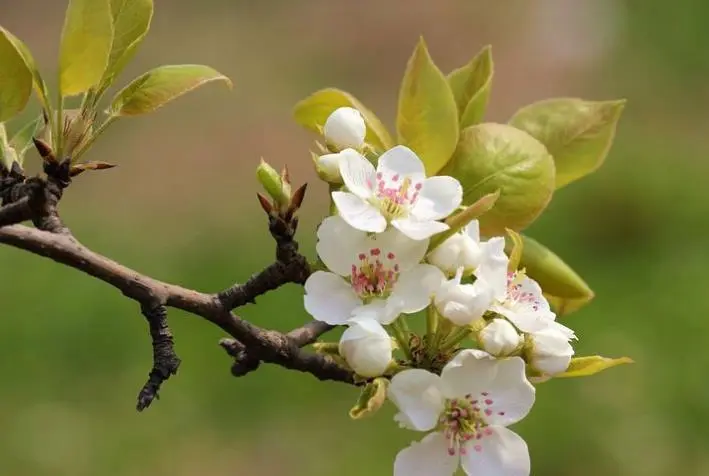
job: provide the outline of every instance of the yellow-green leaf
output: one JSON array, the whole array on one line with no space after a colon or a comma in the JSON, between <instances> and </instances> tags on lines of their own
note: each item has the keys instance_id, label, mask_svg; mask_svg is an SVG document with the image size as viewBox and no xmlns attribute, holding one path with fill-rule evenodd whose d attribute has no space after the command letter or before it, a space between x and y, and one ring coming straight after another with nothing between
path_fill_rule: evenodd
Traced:
<instances>
[{"instance_id":1,"label":"yellow-green leaf","mask_svg":"<svg viewBox=\"0 0 709 476\"><path fill-rule=\"evenodd\" d=\"M156 68L141 75L114 96L110 109L111 115L124 116L134 116L152 112L176 98L205 84L216 81L223 81L231 88L232 84L228 78L211 67L200 65L169 65Z\"/></svg>"},{"instance_id":2,"label":"yellow-green leaf","mask_svg":"<svg viewBox=\"0 0 709 476\"><path fill-rule=\"evenodd\" d=\"M508 271L513 272L519 269L524 248L524 244L522 236L513 230L509 229L506 230L507 234L507 249L506 251L509 255Z\"/></svg>"},{"instance_id":3,"label":"yellow-green leaf","mask_svg":"<svg viewBox=\"0 0 709 476\"><path fill-rule=\"evenodd\" d=\"M445 224L449 225L449 229L432 237L428 249L429 253L472 221L478 218L493 208L499 197L501 191L497 190L495 192L485 195L475 202L461 211L445 220Z\"/></svg>"},{"instance_id":4,"label":"yellow-green leaf","mask_svg":"<svg viewBox=\"0 0 709 476\"><path fill-rule=\"evenodd\" d=\"M531 224L544 209L550 200L554 189L554 166L553 161L543 144L525 132L507 125L490 123L485 123L466 128L461 132L460 141L451 161L441 173L459 179L463 187L463 204L472 204L485 195L500 190L500 196L493 209L480 218L481 234L488 236L503 236L508 228L518 231Z\"/></svg>"},{"instance_id":5,"label":"yellow-green leaf","mask_svg":"<svg viewBox=\"0 0 709 476\"><path fill-rule=\"evenodd\" d=\"M456 147L459 136L458 114L455 99L446 78L431 59L424 41L421 38L408 62L400 90L398 102L397 129L400 143L409 147L419 156L424 163L427 175L435 175L448 163Z\"/></svg>"},{"instance_id":6,"label":"yellow-green leaf","mask_svg":"<svg viewBox=\"0 0 709 476\"><path fill-rule=\"evenodd\" d=\"M547 297L555 312L560 315L567 314L578 309L590 301L595 295L588 285L573 269L554 253L546 247L528 236L520 235L522 242L522 254L519 264L519 268L524 268L528 276L537 281ZM507 242L507 253L513 249L513 242L510 238Z\"/></svg>"},{"instance_id":7,"label":"yellow-green leaf","mask_svg":"<svg viewBox=\"0 0 709 476\"><path fill-rule=\"evenodd\" d=\"M13 36L4 29L0 28L0 122L7 120L23 110L27 103L31 94L33 81L31 72L13 40Z\"/></svg>"},{"instance_id":8,"label":"yellow-green leaf","mask_svg":"<svg viewBox=\"0 0 709 476\"><path fill-rule=\"evenodd\" d=\"M41 115L29 122L18 131L15 134L10 141L10 145L17 153L17 161L21 166L23 163L25 154L33 144L32 139L40 126L43 125L43 119Z\"/></svg>"},{"instance_id":9,"label":"yellow-green leaf","mask_svg":"<svg viewBox=\"0 0 709 476\"><path fill-rule=\"evenodd\" d=\"M567 370L563 373L556 375L557 378L583 377L592 375L604 370L620 365L635 363L632 359L627 357L615 358L608 358L596 355L583 357L573 358Z\"/></svg>"},{"instance_id":10,"label":"yellow-green leaf","mask_svg":"<svg viewBox=\"0 0 709 476\"><path fill-rule=\"evenodd\" d=\"M109 0L70 0L66 13L60 48L59 61L59 87L62 97L81 94L99 83L107 66L113 39L113 24Z\"/></svg>"},{"instance_id":11,"label":"yellow-green leaf","mask_svg":"<svg viewBox=\"0 0 709 476\"><path fill-rule=\"evenodd\" d=\"M372 146L382 151L393 147L393 142L389 133L386 128L376 115L352 95L344 91L332 88L326 88L318 91L297 103L293 112L296 122L302 126L320 134L327 118L337 109L341 107L351 107L358 110L364 118L367 128L365 141Z\"/></svg>"},{"instance_id":12,"label":"yellow-green leaf","mask_svg":"<svg viewBox=\"0 0 709 476\"><path fill-rule=\"evenodd\" d=\"M601 166L612 144L617 124L625 104L625 100L595 102L572 98L557 98L537 102L521 109L510 119L510 124L527 132L545 144L554 159L557 173L556 178L557 189L594 171Z\"/></svg>"},{"instance_id":13,"label":"yellow-green leaf","mask_svg":"<svg viewBox=\"0 0 709 476\"><path fill-rule=\"evenodd\" d=\"M107 65L101 81L101 87L108 87L125 66L134 56L138 47L148 32L153 14L153 0L110 0L114 37Z\"/></svg>"},{"instance_id":14,"label":"yellow-green leaf","mask_svg":"<svg viewBox=\"0 0 709 476\"><path fill-rule=\"evenodd\" d=\"M70 170L70 176L74 177L86 171L100 170L104 170L109 169L116 167L117 165L101 161L94 161L73 165Z\"/></svg>"},{"instance_id":15,"label":"yellow-green leaf","mask_svg":"<svg viewBox=\"0 0 709 476\"><path fill-rule=\"evenodd\" d=\"M387 392L389 381L385 378L380 377L373 380L365 385L355 406L351 409L349 414L352 419L358 419L370 416L380 409L386 400Z\"/></svg>"},{"instance_id":16,"label":"yellow-green leaf","mask_svg":"<svg viewBox=\"0 0 709 476\"><path fill-rule=\"evenodd\" d=\"M467 64L451 72L447 78L455 98L459 115L460 128L462 129L481 122L484 116L490 95L494 68L490 46L486 46Z\"/></svg>"}]
</instances>

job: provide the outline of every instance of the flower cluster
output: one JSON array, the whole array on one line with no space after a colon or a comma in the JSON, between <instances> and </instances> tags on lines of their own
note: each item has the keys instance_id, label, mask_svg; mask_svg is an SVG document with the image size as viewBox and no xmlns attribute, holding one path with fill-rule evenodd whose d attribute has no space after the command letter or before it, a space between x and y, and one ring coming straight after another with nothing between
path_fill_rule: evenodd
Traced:
<instances>
[{"instance_id":1,"label":"flower cluster","mask_svg":"<svg viewBox=\"0 0 709 476\"><path fill-rule=\"evenodd\" d=\"M428 475L453 475L460 464L467 474L527 475L531 471L527 446L518 435L506 428L526 416L535 400L535 390L529 379L544 379L565 372L574 353L571 343L576 337L573 331L558 322L538 284L514 265L505 252L505 237L481 237L478 221L472 220L459 229L451 230L446 219L462 208L463 186L454 178L446 176L427 177L421 160L412 150L399 144L374 159L362 155L366 130L362 116L353 108L339 108L328 118L323 132L331 151L317 162L340 187L331 193L337 213L325 219L318 229L317 253L326 270L315 271L305 283L304 307L317 320L346 327L339 344L339 357L363 379L389 378L388 398L400 409L396 419L403 428L432 433L399 453L394 466L394 476ZM426 333L420 336L410 331L409 322L416 313L426 314ZM442 241L432 239L443 234L449 237Z\"/></svg>"}]
</instances>

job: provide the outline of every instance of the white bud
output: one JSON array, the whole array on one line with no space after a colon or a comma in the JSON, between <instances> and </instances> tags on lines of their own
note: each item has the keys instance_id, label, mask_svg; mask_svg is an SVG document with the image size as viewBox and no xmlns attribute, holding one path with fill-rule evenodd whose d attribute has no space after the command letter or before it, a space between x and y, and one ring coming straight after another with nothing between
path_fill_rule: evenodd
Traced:
<instances>
[{"instance_id":1,"label":"white bud","mask_svg":"<svg viewBox=\"0 0 709 476\"><path fill-rule=\"evenodd\" d=\"M494 319L484 328L479 333L478 340L484 350L490 354L499 357L507 356L517 349L522 342L523 338L518 333L514 326L504 319Z\"/></svg>"},{"instance_id":2,"label":"white bud","mask_svg":"<svg viewBox=\"0 0 709 476\"><path fill-rule=\"evenodd\" d=\"M490 287L482 280L478 280L472 284L460 284L462 276L463 269L461 266L453 279L445 282L436 293L434 299L434 303L439 313L453 323L459 326L469 325L482 317L492 304L493 300L492 291Z\"/></svg>"},{"instance_id":3,"label":"white bud","mask_svg":"<svg viewBox=\"0 0 709 476\"><path fill-rule=\"evenodd\" d=\"M315 163L316 171L321 179L329 183L338 184L342 184L342 179L340 171L340 164L346 156L354 154L355 156L360 157L359 153L352 149L348 148L336 153L325 154L320 156L313 154L313 158Z\"/></svg>"},{"instance_id":4,"label":"white bud","mask_svg":"<svg viewBox=\"0 0 709 476\"><path fill-rule=\"evenodd\" d=\"M366 132L366 125L363 117L359 111L350 107L342 107L335 110L327 119L324 125L324 135L327 143L333 146L339 150L351 148L359 149L364 143Z\"/></svg>"},{"instance_id":5,"label":"white bud","mask_svg":"<svg viewBox=\"0 0 709 476\"><path fill-rule=\"evenodd\" d=\"M460 233L456 233L450 237L433 250L427 257L427 261L440 269L448 275L453 275L459 267L463 266L465 275L470 274L478 265L480 258L480 246L466 234Z\"/></svg>"},{"instance_id":6,"label":"white bud","mask_svg":"<svg viewBox=\"0 0 709 476\"><path fill-rule=\"evenodd\" d=\"M529 362L533 368L546 375L555 375L564 372L568 367L574 352L567 335L555 328L550 327L543 330L536 332L530 334L531 342L531 346L528 352Z\"/></svg>"},{"instance_id":7,"label":"white bud","mask_svg":"<svg viewBox=\"0 0 709 476\"><path fill-rule=\"evenodd\" d=\"M380 323L372 319L358 319L349 321L349 327L342 335L339 345L339 352L357 374L366 377L374 377L382 375L389 365L392 358L392 344L391 339Z\"/></svg>"}]
</instances>

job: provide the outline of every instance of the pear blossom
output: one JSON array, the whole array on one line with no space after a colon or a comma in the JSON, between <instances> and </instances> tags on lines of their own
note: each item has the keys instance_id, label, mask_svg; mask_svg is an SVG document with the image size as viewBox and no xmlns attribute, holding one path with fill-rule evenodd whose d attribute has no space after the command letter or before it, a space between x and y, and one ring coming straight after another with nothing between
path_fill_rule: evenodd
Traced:
<instances>
[{"instance_id":1,"label":"pear blossom","mask_svg":"<svg viewBox=\"0 0 709 476\"><path fill-rule=\"evenodd\" d=\"M492 289L484 279L477 279L473 284L461 284L463 269L462 266L451 280L443 281L435 292L434 303L437 311L444 317L453 323L459 326L469 325L480 319L493 303L494 298Z\"/></svg>"},{"instance_id":2,"label":"pear blossom","mask_svg":"<svg viewBox=\"0 0 709 476\"><path fill-rule=\"evenodd\" d=\"M422 369L405 370L394 376L389 387L388 396L401 412L394 418L405 428L424 432L433 431L424 438L398 453L394 467L394 476L453 476L460 464L467 475L526 476L530 474L530 463L527 445L522 438L506 427L519 421L527 415L535 400L535 390L525 377L525 364L520 357L497 360L483 351L468 349L460 352L445 366L440 376Z\"/></svg>"},{"instance_id":3,"label":"pear blossom","mask_svg":"<svg viewBox=\"0 0 709 476\"><path fill-rule=\"evenodd\" d=\"M494 237L487 241L481 241L478 220L473 220L464 228L447 239L428 254L427 261L436 266L448 275L454 275L459 267L463 267L465 276L471 274L480 266L492 266L497 265L506 270L508 259L504 252L504 237ZM502 279L506 281L506 273L502 272Z\"/></svg>"},{"instance_id":4,"label":"pear blossom","mask_svg":"<svg viewBox=\"0 0 709 476\"><path fill-rule=\"evenodd\" d=\"M365 377L374 377L382 375L388 366L392 358L392 344L390 336L378 321L371 319L353 319L348 322L349 327L344 331L339 344L339 352L345 359L352 369L358 374Z\"/></svg>"},{"instance_id":5,"label":"pear blossom","mask_svg":"<svg viewBox=\"0 0 709 476\"><path fill-rule=\"evenodd\" d=\"M318 240L316 247L319 256L329 271L316 271L306 281L304 302L306 310L316 319L335 325L345 324L352 318L373 319L383 324L389 324L402 313L415 313L429 305L433 292L440 285L441 273L435 266L420 263L428 247L428 241L412 241L393 228L381 234L371 235L351 227L339 216L331 216L323 221L317 232Z\"/></svg>"},{"instance_id":6,"label":"pear blossom","mask_svg":"<svg viewBox=\"0 0 709 476\"><path fill-rule=\"evenodd\" d=\"M449 226L444 223L437 221L447 217L459 206L462 200L462 186L456 179L446 176L426 177L423 163L411 149L401 145L388 150L379 157L377 169L362 155L348 155L340 162L340 173L349 192L336 191L331 194L340 216L351 226L364 231L380 233L386 229L389 223L413 240L424 240L437 233L447 230Z\"/></svg>"},{"instance_id":7,"label":"pear blossom","mask_svg":"<svg viewBox=\"0 0 709 476\"><path fill-rule=\"evenodd\" d=\"M540 331L536 332L530 334L531 345L527 352L528 361L532 367L544 375L553 376L566 371L574 354L574 350L569 341L569 336L565 333L556 328L547 328Z\"/></svg>"},{"instance_id":8,"label":"pear blossom","mask_svg":"<svg viewBox=\"0 0 709 476\"><path fill-rule=\"evenodd\" d=\"M342 178L340 174L340 163L345 156L354 154L359 155L354 149L348 148L339 152L320 155L314 157L316 171L319 177L329 183L342 183Z\"/></svg>"},{"instance_id":9,"label":"pear blossom","mask_svg":"<svg viewBox=\"0 0 709 476\"><path fill-rule=\"evenodd\" d=\"M556 315L551 310L548 302L543 295L542 290L538 283L519 271L515 271L507 274L506 285L501 286L499 281L494 284L494 291L496 302L491 306L490 310L506 318L518 329L523 332L532 334L548 328L553 328L565 335L568 340L575 338L574 332L570 329L555 321Z\"/></svg>"},{"instance_id":10,"label":"pear blossom","mask_svg":"<svg viewBox=\"0 0 709 476\"><path fill-rule=\"evenodd\" d=\"M330 114L324 125L323 132L327 143L333 146L339 150L350 148L359 149L364 143L366 132L366 125L363 116L358 110L351 107L340 107Z\"/></svg>"},{"instance_id":11,"label":"pear blossom","mask_svg":"<svg viewBox=\"0 0 709 476\"><path fill-rule=\"evenodd\" d=\"M523 337L518 332L509 322L503 319L496 318L487 324L478 334L478 340L483 350L494 356L499 357L507 356L520 347L523 341Z\"/></svg>"}]
</instances>

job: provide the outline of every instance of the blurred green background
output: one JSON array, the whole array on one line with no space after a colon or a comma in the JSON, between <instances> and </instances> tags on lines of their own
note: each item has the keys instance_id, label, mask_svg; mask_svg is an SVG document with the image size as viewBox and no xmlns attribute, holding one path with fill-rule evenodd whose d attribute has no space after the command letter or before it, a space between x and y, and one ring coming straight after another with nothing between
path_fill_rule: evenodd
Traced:
<instances>
[{"instance_id":1,"label":"blurred green background","mask_svg":"<svg viewBox=\"0 0 709 476\"><path fill-rule=\"evenodd\" d=\"M296 183L311 182L300 233L304 251L313 256L313 230L327 207L326 188L315 180L308 152L313 137L290 120L294 102L320 87L336 86L350 91L392 124L400 77L418 35L423 34L437 63L445 72L464 63L486 44L492 44L497 69L488 120L505 122L518 107L551 96L578 96L588 99L629 99L608 163L596 174L561 190L529 233L556 251L590 283L598 298L565 322L579 333L578 353L633 357L638 362L586 379L553 381L539 386L537 404L528 418L514 428L528 440L535 476L652 476L709 474L708 294L706 289L709 199L708 124L709 4L701 1L539 0L534 2L477 0L341 1L157 0L153 29L122 82L155 65L169 63L206 63L232 77L234 93L213 85L149 116L117 122L92 150L90 158L119 163L117 170L80 176L62 201L63 217L80 239L96 250L152 276L205 291L216 291L248 276L272 260L272 246L255 198L254 170L260 155L277 165L288 163ZM103 283L28 253L2 246L0 346L0 475L40 476L227 475L357 476L390 474L395 452L421 435L396 428L390 407L369 421L351 422L346 413L358 395L355 389L268 366L243 379L229 375L229 360L215 343L222 335L217 328L178 311L170 312L182 365L179 375L164 386L162 399L141 415L134 410L135 397L150 367L149 336L137 306ZM28 43L47 75L53 73L65 1L0 1L0 23ZM291 285L240 311L257 324L286 330L310 319L301 308L302 290Z\"/></svg>"}]
</instances>

